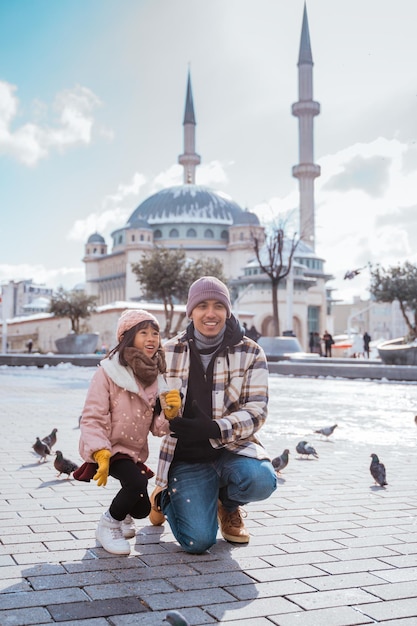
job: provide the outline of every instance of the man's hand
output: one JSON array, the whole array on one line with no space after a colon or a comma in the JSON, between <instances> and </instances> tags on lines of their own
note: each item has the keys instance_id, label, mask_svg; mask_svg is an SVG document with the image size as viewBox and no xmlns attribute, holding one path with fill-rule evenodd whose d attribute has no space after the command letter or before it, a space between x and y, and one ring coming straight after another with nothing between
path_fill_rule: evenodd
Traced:
<instances>
[{"instance_id":1,"label":"man's hand","mask_svg":"<svg viewBox=\"0 0 417 626\"><path fill-rule=\"evenodd\" d=\"M111 451L104 449L97 451L93 454L95 460L98 464L98 468L96 473L92 478L97 481L97 486L104 486L107 484L107 480L109 472L109 463L111 455Z\"/></svg>"},{"instance_id":2,"label":"man's hand","mask_svg":"<svg viewBox=\"0 0 417 626\"><path fill-rule=\"evenodd\" d=\"M175 419L171 420L169 425L174 437L176 437L185 442L190 443L205 441L209 439L216 439L220 437L220 428L214 419L200 409L194 400L192 405L193 413L193 418L186 418L176 417Z\"/></svg>"}]
</instances>

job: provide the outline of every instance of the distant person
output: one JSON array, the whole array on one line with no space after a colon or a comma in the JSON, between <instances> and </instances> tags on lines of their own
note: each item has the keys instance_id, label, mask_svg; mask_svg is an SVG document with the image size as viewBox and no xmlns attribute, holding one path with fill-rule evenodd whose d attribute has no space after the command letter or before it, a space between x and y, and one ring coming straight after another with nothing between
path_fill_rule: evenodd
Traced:
<instances>
[{"instance_id":1,"label":"distant person","mask_svg":"<svg viewBox=\"0 0 417 626\"><path fill-rule=\"evenodd\" d=\"M334 341L332 336L326 329L323 336L324 348L324 356L327 357L331 357L332 355L332 346L334 343Z\"/></svg>"},{"instance_id":2,"label":"distant person","mask_svg":"<svg viewBox=\"0 0 417 626\"><path fill-rule=\"evenodd\" d=\"M313 352L319 354L321 357L322 355L321 340L320 336L318 332L314 332L314 347Z\"/></svg>"},{"instance_id":3,"label":"distant person","mask_svg":"<svg viewBox=\"0 0 417 626\"><path fill-rule=\"evenodd\" d=\"M363 336L363 343L364 353L365 357L369 359L370 357L370 348L371 336L369 335L367 331L366 330Z\"/></svg>"},{"instance_id":4,"label":"distant person","mask_svg":"<svg viewBox=\"0 0 417 626\"><path fill-rule=\"evenodd\" d=\"M309 339L309 345L310 353L314 353L316 351L314 350L315 344L315 339L314 332L310 332Z\"/></svg>"},{"instance_id":5,"label":"distant person","mask_svg":"<svg viewBox=\"0 0 417 626\"><path fill-rule=\"evenodd\" d=\"M28 353L30 353L32 352L33 344L33 340L31 339L29 339L26 344L27 349Z\"/></svg>"}]
</instances>

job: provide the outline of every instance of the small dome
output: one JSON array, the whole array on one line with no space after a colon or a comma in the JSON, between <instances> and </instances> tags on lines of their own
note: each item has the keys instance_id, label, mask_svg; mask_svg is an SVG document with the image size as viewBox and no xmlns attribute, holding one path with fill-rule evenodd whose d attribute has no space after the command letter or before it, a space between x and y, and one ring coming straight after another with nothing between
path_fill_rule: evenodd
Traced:
<instances>
[{"instance_id":1,"label":"small dome","mask_svg":"<svg viewBox=\"0 0 417 626\"><path fill-rule=\"evenodd\" d=\"M202 186L187 184L164 189L152 195L139 205L130 217L126 225L128 227L136 227L137 222L145 221L150 225L173 223L198 223L223 224L227 226L245 224L259 224L259 219L255 214L245 211L227 195Z\"/></svg>"},{"instance_id":2,"label":"small dome","mask_svg":"<svg viewBox=\"0 0 417 626\"><path fill-rule=\"evenodd\" d=\"M103 244L105 243L105 239L97 232L93 234L88 238L87 243L96 243Z\"/></svg>"}]
</instances>

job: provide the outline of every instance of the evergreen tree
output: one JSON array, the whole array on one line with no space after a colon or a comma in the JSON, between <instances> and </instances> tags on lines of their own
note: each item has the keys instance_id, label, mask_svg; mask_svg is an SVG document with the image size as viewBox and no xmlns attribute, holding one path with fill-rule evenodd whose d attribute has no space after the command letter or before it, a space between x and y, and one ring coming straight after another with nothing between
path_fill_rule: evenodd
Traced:
<instances>
[{"instance_id":1,"label":"evergreen tree","mask_svg":"<svg viewBox=\"0 0 417 626\"><path fill-rule=\"evenodd\" d=\"M80 320L89 318L96 309L97 296L88 296L84 291L78 290L67 291L61 286L51 299L49 310L55 317L64 318L69 318L71 323L71 328L74 333L80 334Z\"/></svg>"},{"instance_id":2,"label":"evergreen tree","mask_svg":"<svg viewBox=\"0 0 417 626\"><path fill-rule=\"evenodd\" d=\"M403 265L399 264L388 268L383 268L378 264L374 267L371 266L371 283L370 290L371 294L377 302L387 302L391 303L397 300L401 311L409 332L409 339L412 340L417 337L417 266L407 261Z\"/></svg>"}]
</instances>

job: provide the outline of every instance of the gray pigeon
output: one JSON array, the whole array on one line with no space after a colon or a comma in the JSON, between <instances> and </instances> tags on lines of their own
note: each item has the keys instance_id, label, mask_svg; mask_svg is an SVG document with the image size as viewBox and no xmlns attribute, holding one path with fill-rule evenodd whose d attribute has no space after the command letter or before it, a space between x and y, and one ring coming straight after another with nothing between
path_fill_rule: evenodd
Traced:
<instances>
[{"instance_id":1,"label":"gray pigeon","mask_svg":"<svg viewBox=\"0 0 417 626\"><path fill-rule=\"evenodd\" d=\"M281 455L276 457L272 460L272 464L276 472L276 473L280 473L282 469L283 469L288 465L289 457L289 450L285 449Z\"/></svg>"},{"instance_id":2,"label":"gray pigeon","mask_svg":"<svg viewBox=\"0 0 417 626\"><path fill-rule=\"evenodd\" d=\"M55 454L56 456L54 461L54 465L55 469L59 472L58 477L63 473L67 474L67 478L69 478L71 473L77 469L78 469L78 465L72 461L68 459L64 458L62 452L58 450Z\"/></svg>"},{"instance_id":3,"label":"gray pigeon","mask_svg":"<svg viewBox=\"0 0 417 626\"><path fill-rule=\"evenodd\" d=\"M315 449L306 441L301 441L296 445L296 450L299 454L303 456L307 456L307 457L311 455L315 457L316 458L318 458L318 455Z\"/></svg>"},{"instance_id":4,"label":"gray pigeon","mask_svg":"<svg viewBox=\"0 0 417 626\"><path fill-rule=\"evenodd\" d=\"M334 426L329 426L316 430L314 430L314 433L317 433L322 435L326 437L328 437L333 433L335 429L338 425L336 424L332 425Z\"/></svg>"},{"instance_id":5,"label":"gray pigeon","mask_svg":"<svg viewBox=\"0 0 417 626\"><path fill-rule=\"evenodd\" d=\"M39 437L36 437L36 442L34 443L32 447L36 454L40 455L39 463L43 460L45 463L47 455L51 455L51 451L48 445L42 441L41 441Z\"/></svg>"},{"instance_id":6,"label":"gray pigeon","mask_svg":"<svg viewBox=\"0 0 417 626\"><path fill-rule=\"evenodd\" d=\"M49 447L51 449L53 445L55 445L57 438L56 434L57 432L57 428L54 428L49 435L48 435L43 438L42 437L42 442L46 443Z\"/></svg>"},{"instance_id":7,"label":"gray pigeon","mask_svg":"<svg viewBox=\"0 0 417 626\"><path fill-rule=\"evenodd\" d=\"M167 614L163 621L168 622L173 626L190 626L190 624L189 623L181 613L175 610L170 610Z\"/></svg>"},{"instance_id":8,"label":"gray pigeon","mask_svg":"<svg viewBox=\"0 0 417 626\"><path fill-rule=\"evenodd\" d=\"M372 459L370 467L370 472L375 481L375 483L382 487L388 484L386 481L386 470L384 464L380 463L377 455L374 453L370 455Z\"/></svg>"}]
</instances>

